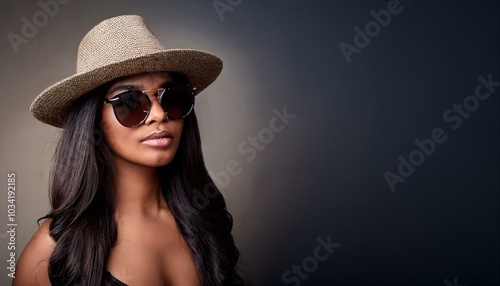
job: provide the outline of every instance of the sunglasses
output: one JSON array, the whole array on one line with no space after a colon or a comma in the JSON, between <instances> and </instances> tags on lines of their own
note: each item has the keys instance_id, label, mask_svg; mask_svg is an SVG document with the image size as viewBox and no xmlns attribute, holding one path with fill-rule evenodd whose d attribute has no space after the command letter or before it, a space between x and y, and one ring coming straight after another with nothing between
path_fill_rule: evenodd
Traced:
<instances>
[{"instance_id":1,"label":"sunglasses","mask_svg":"<svg viewBox=\"0 0 500 286\"><path fill-rule=\"evenodd\" d=\"M156 92L159 102L165 113L168 120L173 120L182 119L188 116L192 111L194 107L194 98L196 89L187 84L178 84L161 88L143 91L139 90L128 90L120 93L109 99L105 99L103 103L111 104L116 118L123 126L131 128L136 127L144 123L148 117L151 110L151 101L147 93Z\"/></svg>"}]
</instances>

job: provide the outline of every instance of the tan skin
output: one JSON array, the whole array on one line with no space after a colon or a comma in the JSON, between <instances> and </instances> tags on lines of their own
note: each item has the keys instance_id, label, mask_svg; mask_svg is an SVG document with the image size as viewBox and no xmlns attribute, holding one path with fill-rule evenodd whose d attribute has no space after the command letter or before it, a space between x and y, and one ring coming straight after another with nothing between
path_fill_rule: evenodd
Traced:
<instances>
[{"instance_id":1,"label":"tan skin","mask_svg":"<svg viewBox=\"0 0 500 286\"><path fill-rule=\"evenodd\" d=\"M115 188L116 192L116 208L115 217L117 224L117 241L110 253L106 268L115 278L129 285L188 286L200 285L192 251L181 234L169 207L161 193L157 167L171 163L178 148L183 127L183 120L167 120L165 115L155 96L155 92L149 93L152 104L150 114L144 124L134 128L126 128L117 121L110 104L104 104L102 112L102 124L105 141L112 151L116 172ZM50 285L47 268L49 258L55 243L49 235L48 229L50 220L46 220L32 238L20 256L13 285ZM141 90L157 89L170 80L167 73L143 73L119 79L109 88L106 98L110 98L124 90L120 89L110 92L118 85L132 85ZM141 141L153 131L168 130L173 136L172 143L166 147L151 147Z\"/></svg>"}]
</instances>

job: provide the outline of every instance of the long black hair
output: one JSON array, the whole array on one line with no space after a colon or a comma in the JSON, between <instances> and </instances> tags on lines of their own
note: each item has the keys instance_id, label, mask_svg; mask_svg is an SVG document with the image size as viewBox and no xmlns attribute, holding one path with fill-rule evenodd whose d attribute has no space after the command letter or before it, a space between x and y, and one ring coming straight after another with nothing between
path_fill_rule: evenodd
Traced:
<instances>
[{"instance_id":1,"label":"long black hair","mask_svg":"<svg viewBox=\"0 0 500 286\"><path fill-rule=\"evenodd\" d=\"M75 101L67 119L56 149L49 184L51 210L44 218L51 218L50 234L56 243L49 262L49 277L52 285L101 285L108 257L117 237L117 228L114 216L115 207L113 182L114 178L114 171L111 151L104 141L100 120L102 102L108 83L86 94ZM162 193L172 212L181 233L192 250L202 285L243 285L243 281L237 271L239 252L231 234L233 223L232 217L226 208L225 200L209 175L204 163L196 115L194 111L184 119L183 130L178 149L172 161L167 165L159 167ZM169 73L173 80L182 83L188 83L187 77L179 73Z\"/></svg>"}]
</instances>

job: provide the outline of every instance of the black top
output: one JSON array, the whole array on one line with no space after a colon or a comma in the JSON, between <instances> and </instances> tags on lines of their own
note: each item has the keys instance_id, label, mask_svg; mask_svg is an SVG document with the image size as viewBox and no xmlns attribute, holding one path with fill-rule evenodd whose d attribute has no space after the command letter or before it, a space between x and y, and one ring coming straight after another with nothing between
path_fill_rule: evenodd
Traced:
<instances>
[{"instance_id":1,"label":"black top","mask_svg":"<svg viewBox=\"0 0 500 286\"><path fill-rule=\"evenodd\" d=\"M128 285L122 282L111 275L111 273L105 270L104 273L104 277L103 286L128 286Z\"/></svg>"}]
</instances>

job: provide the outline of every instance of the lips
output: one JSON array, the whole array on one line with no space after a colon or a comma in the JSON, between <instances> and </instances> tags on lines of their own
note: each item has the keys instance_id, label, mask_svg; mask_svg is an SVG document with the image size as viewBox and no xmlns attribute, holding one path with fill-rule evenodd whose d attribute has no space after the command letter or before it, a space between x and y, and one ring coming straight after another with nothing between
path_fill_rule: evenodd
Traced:
<instances>
[{"instance_id":1,"label":"lips","mask_svg":"<svg viewBox=\"0 0 500 286\"><path fill-rule=\"evenodd\" d=\"M169 131L164 130L166 131L156 131L151 133L142 140L143 142L149 140L155 139L172 138L172 136Z\"/></svg>"},{"instance_id":2,"label":"lips","mask_svg":"<svg viewBox=\"0 0 500 286\"><path fill-rule=\"evenodd\" d=\"M151 133L147 136L141 141L144 144L154 147L166 147L170 145L172 141L173 136L167 131L156 131Z\"/></svg>"}]
</instances>

